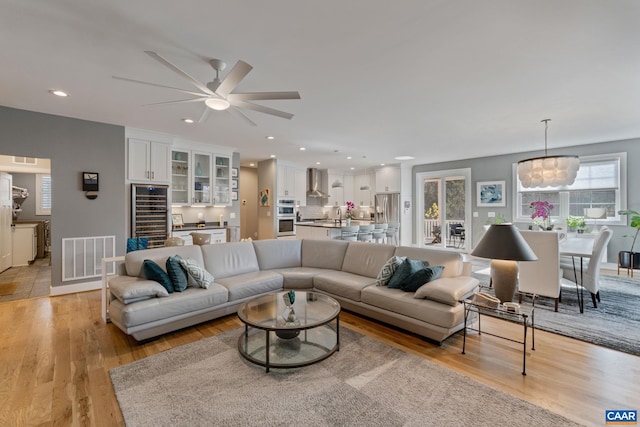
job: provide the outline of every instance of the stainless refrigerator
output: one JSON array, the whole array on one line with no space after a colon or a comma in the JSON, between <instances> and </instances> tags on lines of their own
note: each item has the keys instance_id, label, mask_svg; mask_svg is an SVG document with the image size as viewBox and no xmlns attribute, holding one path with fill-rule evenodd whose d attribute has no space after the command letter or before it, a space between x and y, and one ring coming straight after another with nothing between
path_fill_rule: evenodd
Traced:
<instances>
[{"instance_id":1,"label":"stainless refrigerator","mask_svg":"<svg viewBox=\"0 0 640 427\"><path fill-rule=\"evenodd\" d=\"M375 202L374 219L376 223L400 223L400 193L377 193L375 196Z\"/></svg>"}]
</instances>

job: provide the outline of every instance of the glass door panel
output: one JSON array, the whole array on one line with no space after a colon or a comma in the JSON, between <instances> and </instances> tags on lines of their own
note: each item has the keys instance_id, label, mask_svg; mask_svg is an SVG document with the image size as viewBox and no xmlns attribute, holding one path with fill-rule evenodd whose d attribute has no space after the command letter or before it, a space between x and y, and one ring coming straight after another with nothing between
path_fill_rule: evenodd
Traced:
<instances>
[{"instance_id":1,"label":"glass door panel","mask_svg":"<svg viewBox=\"0 0 640 427\"><path fill-rule=\"evenodd\" d=\"M212 200L212 190L211 183L212 185L211 172L211 155L202 153L193 153L193 203L198 204L211 204Z\"/></svg>"},{"instance_id":2,"label":"glass door panel","mask_svg":"<svg viewBox=\"0 0 640 427\"><path fill-rule=\"evenodd\" d=\"M190 163L190 152L183 150L172 150L171 171L172 175L171 180L172 204L185 205L190 205L189 187Z\"/></svg>"},{"instance_id":3,"label":"glass door panel","mask_svg":"<svg viewBox=\"0 0 640 427\"><path fill-rule=\"evenodd\" d=\"M221 205L230 205L231 203L230 197L231 193L231 158L228 156L221 156L215 155L215 185L214 204Z\"/></svg>"}]
</instances>

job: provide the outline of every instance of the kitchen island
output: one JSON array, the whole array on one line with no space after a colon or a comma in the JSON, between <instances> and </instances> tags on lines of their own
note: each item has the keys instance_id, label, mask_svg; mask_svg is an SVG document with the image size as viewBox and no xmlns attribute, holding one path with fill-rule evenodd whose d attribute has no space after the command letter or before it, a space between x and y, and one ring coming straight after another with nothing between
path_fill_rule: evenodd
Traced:
<instances>
[{"instance_id":1,"label":"kitchen island","mask_svg":"<svg viewBox=\"0 0 640 427\"><path fill-rule=\"evenodd\" d=\"M296 238L301 239L341 239L341 227L347 225L344 219L341 225L338 221L330 220L324 220L322 221L308 222L304 221L296 223ZM361 221L351 220L351 226L360 225L366 225L372 223L369 221Z\"/></svg>"}]
</instances>

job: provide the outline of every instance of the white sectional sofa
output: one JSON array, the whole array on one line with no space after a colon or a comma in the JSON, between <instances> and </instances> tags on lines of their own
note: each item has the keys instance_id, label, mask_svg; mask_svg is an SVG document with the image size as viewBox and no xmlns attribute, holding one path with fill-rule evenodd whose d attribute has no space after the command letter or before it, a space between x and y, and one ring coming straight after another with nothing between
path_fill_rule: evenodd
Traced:
<instances>
[{"instance_id":1,"label":"white sectional sofa","mask_svg":"<svg viewBox=\"0 0 640 427\"><path fill-rule=\"evenodd\" d=\"M338 300L343 308L407 330L439 343L463 327L463 306L456 301L475 291L479 281L469 276L470 267L457 252L426 248L417 248L335 240L267 240L199 246L168 247L131 252L127 254L118 274L109 280L108 309L110 320L125 333L131 335L137 340L143 340L235 312L242 303L259 295L289 289L309 289L329 295ZM144 278L142 263L148 258L164 268L167 257L177 254L196 261L215 277L214 283L207 289L191 286L184 291L168 294L160 284ZM376 279L383 265L394 255L428 261L431 266L440 265L445 267L440 278L430 282L419 289L419 293L427 298L413 298L419 294L376 285Z\"/></svg>"}]
</instances>

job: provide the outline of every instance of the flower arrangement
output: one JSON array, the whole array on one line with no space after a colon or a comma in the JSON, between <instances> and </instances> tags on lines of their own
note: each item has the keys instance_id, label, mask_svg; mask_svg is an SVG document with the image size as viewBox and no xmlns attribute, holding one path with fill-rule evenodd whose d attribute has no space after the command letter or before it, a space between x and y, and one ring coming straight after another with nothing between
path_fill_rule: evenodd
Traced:
<instances>
[{"instance_id":1,"label":"flower arrangement","mask_svg":"<svg viewBox=\"0 0 640 427\"><path fill-rule=\"evenodd\" d=\"M535 201L530 203L530 207L533 212L531 216L535 225L544 230L549 230L553 229L553 225L550 224L550 213L554 206L546 201Z\"/></svg>"},{"instance_id":2,"label":"flower arrangement","mask_svg":"<svg viewBox=\"0 0 640 427\"><path fill-rule=\"evenodd\" d=\"M352 219L353 217L353 211L355 208L355 207L354 203L350 201L346 201L346 211L345 218L348 219Z\"/></svg>"}]
</instances>

